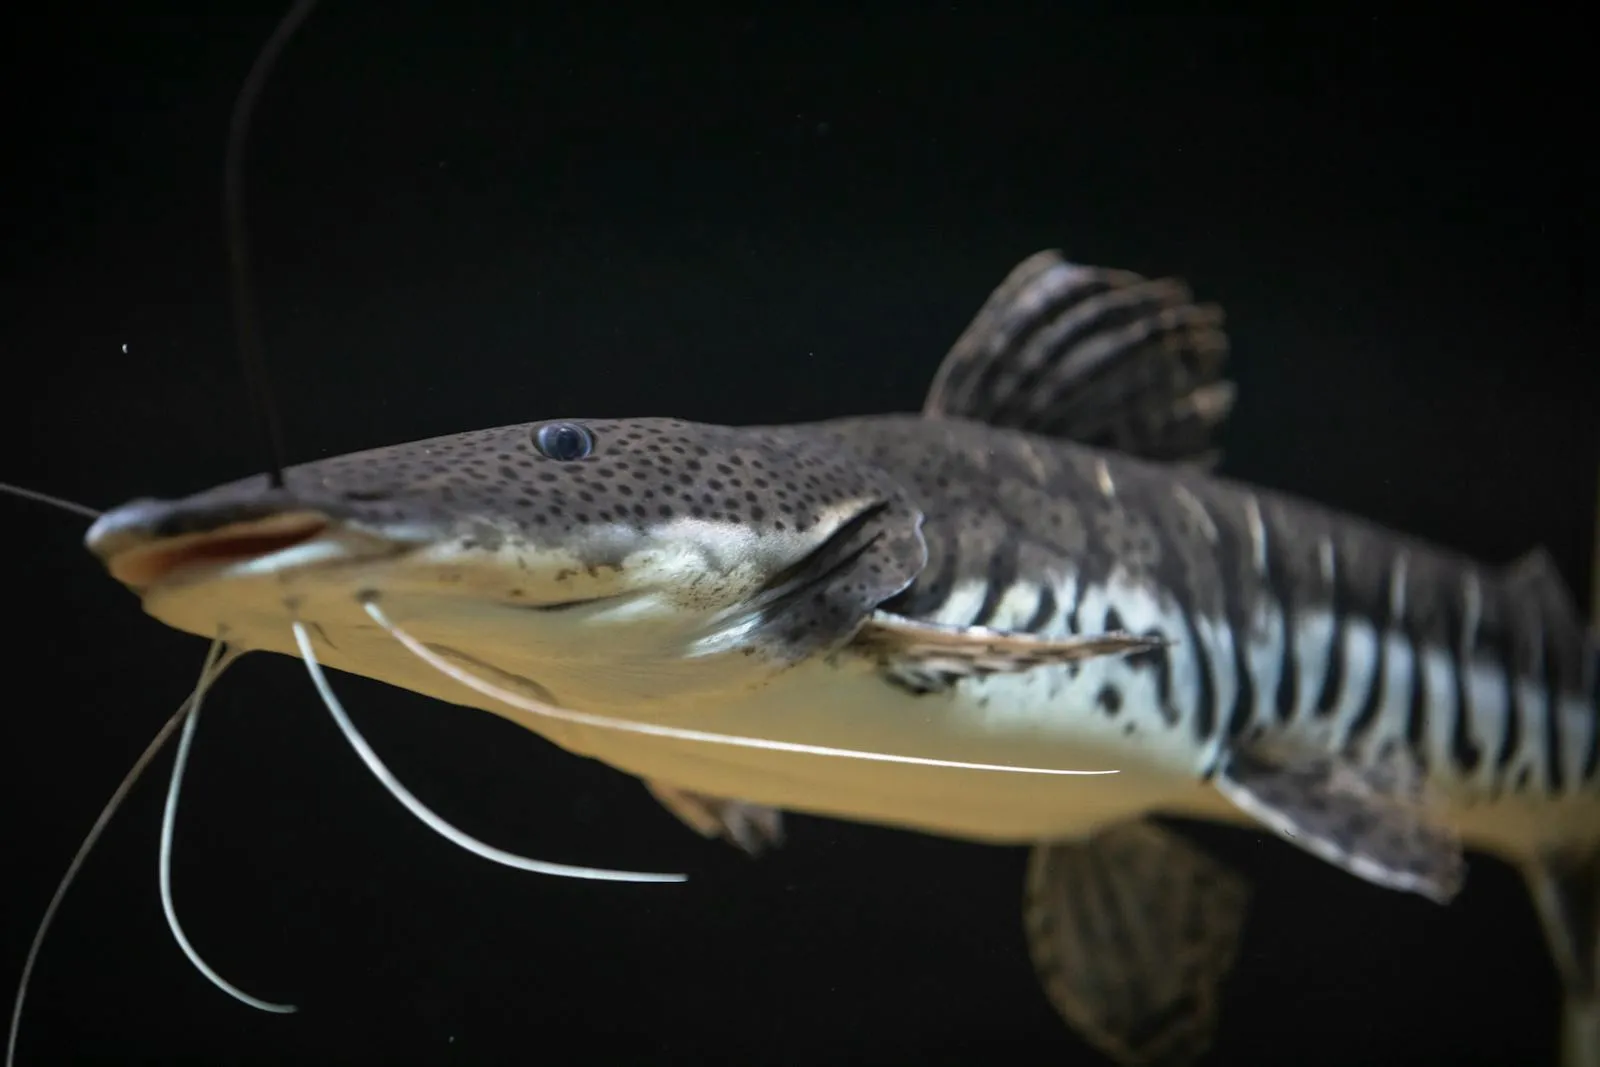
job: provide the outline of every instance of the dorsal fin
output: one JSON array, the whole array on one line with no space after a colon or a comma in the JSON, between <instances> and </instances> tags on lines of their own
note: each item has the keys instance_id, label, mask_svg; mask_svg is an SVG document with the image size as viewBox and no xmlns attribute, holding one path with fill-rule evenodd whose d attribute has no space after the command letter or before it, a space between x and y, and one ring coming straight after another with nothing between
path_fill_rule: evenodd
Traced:
<instances>
[{"instance_id":1,"label":"dorsal fin","mask_svg":"<svg viewBox=\"0 0 1600 1067\"><path fill-rule=\"evenodd\" d=\"M1149 280L1133 272L1072 264L1054 250L1035 254L1019 264L995 290L942 362L923 408L926 417L961 417L1114 449L1149 459L1208 465L1216 459L1212 434L1231 409L1234 389L1221 374L1228 350L1219 306L1195 304L1187 287L1175 279Z\"/></svg>"},{"instance_id":2,"label":"dorsal fin","mask_svg":"<svg viewBox=\"0 0 1600 1067\"><path fill-rule=\"evenodd\" d=\"M1538 604L1550 618L1557 620L1564 628L1581 629L1581 620L1577 604L1548 549L1541 545L1526 552L1507 566L1504 573L1507 585Z\"/></svg>"}]
</instances>

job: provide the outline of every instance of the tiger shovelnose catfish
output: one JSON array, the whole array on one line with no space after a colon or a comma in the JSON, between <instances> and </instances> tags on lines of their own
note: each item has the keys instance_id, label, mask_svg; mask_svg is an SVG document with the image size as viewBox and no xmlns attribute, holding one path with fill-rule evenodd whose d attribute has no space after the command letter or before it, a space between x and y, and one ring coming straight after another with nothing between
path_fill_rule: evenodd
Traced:
<instances>
[{"instance_id":1,"label":"tiger shovelnose catfish","mask_svg":"<svg viewBox=\"0 0 1600 1067\"><path fill-rule=\"evenodd\" d=\"M546 421L464 433L318 461L171 501L136 500L99 518L86 544L160 621L241 649L286 653L507 717L571 750L637 776L690 827L755 852L778 842L785 809L1033 849L1025 892L1025 935L1049 999L1072 1026L1119 1063L1191 1062L1206 1049L1249 900L1240 876L1147 816L1157 813L1258 825L1364 880L1448 902L1463 881L1465 847L1513 862L1529 884L1567 995L1564 1053L1570 1065L1600 1065L1600 791L1596 645L1545 555L1494 568L1295 499L1213 477L1214 437L1232 405L1221 313L1176 282L1080 265L1041 252L1008 275L942 363L922 413L737 429L656 418ZM1114 769L1081 778L970 767ZM923 763L840 757L835 749L900 755ZM708 744L711 734L771 744Z\"/></svg>"}]
</instances>

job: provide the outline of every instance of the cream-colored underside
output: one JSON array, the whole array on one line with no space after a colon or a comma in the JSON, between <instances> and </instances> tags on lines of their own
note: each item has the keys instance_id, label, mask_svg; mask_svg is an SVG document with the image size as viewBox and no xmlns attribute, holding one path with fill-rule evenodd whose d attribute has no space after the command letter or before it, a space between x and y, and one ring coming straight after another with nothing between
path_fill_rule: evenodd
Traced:
<instances>
[{"instance_id":1,"label":"cream-colored underside","mask_svg":"<svg viewBox=\"0 0 1600 1067\"><path fill-rule=\"evenodd\" d=\"M1137 763L1103 716L1041 705L1045 672L989 682L954 695L912 696L884 683L870 664L848 656L771 673L740 652L683 658L682 620L647 597L598 611L583 609L548 615L460 595L376 566L289 580L274 572L157 590L146 596L145 610L170 626L206 637L224 626L231 642L254 649L296 655L285 599L293 598L322 664L508 718L567 749L638 776L694 791L800 811L987 841L1022 842L1075 834L1155 805L1214 818L1237 818L1213 790L1193 783L1193 750L1177 736L1142 738ZM374 587L389 618L416 638L493 666L479 673L500 686L515 686L519 675L575 710L739 736L957 761L1084 770L1118 769L1115 775L1069 777L910 766L665 739L555 722L485 696L449 678L409 652L365 615L356 595Z\"/></svg>"},{"instance_id":2,"label":"cream-colored underside","mask_svg":"<svg viewBox=\"0 0 1600 1067\"><path fill-rule=\"evenodd\" d=\"M848 656L769 674L739 652L685 658L682 613L645 595L594 609L545 614L469 596L374 565L295 579L271 572L160 590L146 597L146 611L175 628L210 637L224 624L231 641L244 647L296 655L285 598L293 598L324 665L508 718L561 746L634 775L708 795L969 839L1017 843L1075 836L1107 823L1151 811L1238 823L1250 821L1195 775L1199 757L1187 724L1157 729L1139 710L1155 701L1136 687L1154 680L1123 674L1129 707L1116 718L1088 705L1101 663L1088 663L1070 686L1061 671L1049 668L965 683L952 693L913 696L885 683L870 664ZM357 593L376 588L388 617L415 637L489 665L478 672L498 685L516 687L520 676L570 709L705 731L863 751L1015 766L1118 771L1115 775L1068 777L901 765L665 739L556 722L480 694L437 671L401 646L364 614ZM1451 815L1470 842L1514 858L1592 818L1592 802L1582 807L1504 797L1495 803L1451 805Z\"/></svg>"}]
</instances>

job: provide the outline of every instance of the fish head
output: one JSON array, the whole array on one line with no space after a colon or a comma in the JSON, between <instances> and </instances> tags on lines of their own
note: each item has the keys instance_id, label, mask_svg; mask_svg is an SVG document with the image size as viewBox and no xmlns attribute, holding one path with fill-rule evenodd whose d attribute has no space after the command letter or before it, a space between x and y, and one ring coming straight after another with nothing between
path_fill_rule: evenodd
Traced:
<instances>
[{"instance_id":1,"label":"fish head","mask_svg":"<svg viewBox=\"0 0 1600 1067\"><path fill-rule=\"evenodd\" d=\"M480 430L324 459L286 469L280 486L259 475L175 500L138 499L106 513L88 532L87 545L155 617L176 628L250 648L296 654L291 622L304 622L329 665L416 688L392 661L411 657L368 615L369 600L418 639L462 662L523 680L566 706L610 710L757 683L809 656L825 655L848 640L875 606L908 586L926 562L920 514L892 480L827 434L806 433L804 427L732 428L664 419L584 420L575 418Z\"/></svg>"}]
</instances>

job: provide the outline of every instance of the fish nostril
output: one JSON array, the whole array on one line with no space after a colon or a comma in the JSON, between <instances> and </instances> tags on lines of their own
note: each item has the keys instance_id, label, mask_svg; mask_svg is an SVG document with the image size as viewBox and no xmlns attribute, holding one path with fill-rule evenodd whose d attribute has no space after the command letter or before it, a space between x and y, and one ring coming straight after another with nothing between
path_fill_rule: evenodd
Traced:
<instances>
[{"instance_id":1,"label":"fish nostril","mask_svg":"<svg viewBox=\"0 0 1600 1067\"><path fill-rule=\"evenodd\" d=\"M391 499L394 495L390 490L376 489L372 490L347 490L340 495L344 500L357 503L380 502Z\"/></svg>"}]
</instances>

